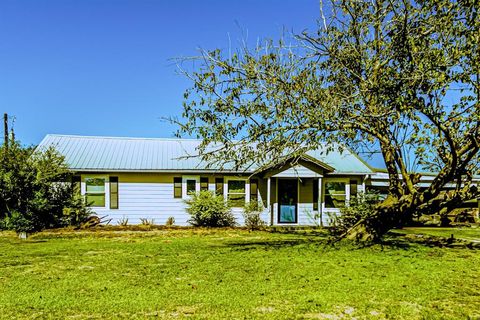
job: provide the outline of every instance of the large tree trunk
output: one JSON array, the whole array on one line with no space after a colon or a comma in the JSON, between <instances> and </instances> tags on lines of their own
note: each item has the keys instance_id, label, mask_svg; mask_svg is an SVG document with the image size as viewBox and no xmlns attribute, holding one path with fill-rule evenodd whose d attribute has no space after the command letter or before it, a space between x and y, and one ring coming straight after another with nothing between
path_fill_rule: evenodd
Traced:
<instances>
[{"instance_id":1,"label":"large tree trunk","mask_svg":"<svg viewBox=\"0 0 480 320\"><path fill-rule=\"evenodd\" d=\"M362 219L358 222L340 237L359 242L374 242L379 240L390 230L396 227L403 226L406 222L411 220L413 212L412 208L413 202L413 197L402 197L400 200L393 197L389 197L377 206L374 214L366 218Z\"/></svg>"}]
</instances>

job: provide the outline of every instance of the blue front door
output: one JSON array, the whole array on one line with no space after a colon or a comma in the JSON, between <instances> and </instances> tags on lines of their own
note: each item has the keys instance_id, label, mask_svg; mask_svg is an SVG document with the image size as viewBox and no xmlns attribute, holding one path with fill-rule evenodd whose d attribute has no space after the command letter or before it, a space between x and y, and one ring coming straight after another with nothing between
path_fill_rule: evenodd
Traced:
<instances>
[{"instance_id":1,"label":"blue front door","mask_svg":"<svg viewBox=\"0 0 480 320\"><path fill-rule=\"evenodd\" d=\"M298 186L298 179L279 179L278 182L278 223L297 223L297 219L298 213L297 214Z\"/></svg>"}]
</instances>

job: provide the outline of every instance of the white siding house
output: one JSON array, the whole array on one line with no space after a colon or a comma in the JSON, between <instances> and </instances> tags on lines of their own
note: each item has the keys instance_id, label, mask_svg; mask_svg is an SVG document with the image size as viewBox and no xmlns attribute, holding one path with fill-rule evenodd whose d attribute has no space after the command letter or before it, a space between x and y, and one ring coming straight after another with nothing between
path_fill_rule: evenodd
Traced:
<instances>
[{"instance_id":1,"label":"white siding house","mask_svg":"<svg viewBox=\"0 0 480 320\"><path fill-rule=\"evenodd\" d=\"M140 223L140 218L153 219L156 224L164 224L169 217L174 217L176 225L188 225L189 216L185 210L185 201L190 191L210 190L230 199L234 206L232 210L239 224L243 223L243 205L258 198L264 204L263 220L272 225L328 225L332 216L337 215L340 207L345 205L353 194L365 190L365 183L374 172L369 166L350 150L327 153L321 148L308 153L295 166L287 165L271 168L261 171L237 171L227 168L217 170L210 168L197 157L197 147L201 141L186 139L156 139L54 135L47 135L39 145L39 149L53 147L64 156L71 170L75 172L81 184L81 193L99 216L107 216L115 223L122 219L128 219L131 224Z\"/></svg>"}]
</instances>

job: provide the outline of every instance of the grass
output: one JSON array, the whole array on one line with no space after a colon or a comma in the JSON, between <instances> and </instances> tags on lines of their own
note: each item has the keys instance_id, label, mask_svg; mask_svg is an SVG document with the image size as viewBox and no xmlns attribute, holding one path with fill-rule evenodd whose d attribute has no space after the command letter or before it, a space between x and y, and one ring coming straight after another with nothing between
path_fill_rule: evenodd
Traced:
<instances>
[{"instance_id":1,"label":"grass","mask_svg":"<svg viewBox=\"0 0 480 320\"><path fill-rule=\"evenodd\" d=\"M250 232L242 230L191 230L176 230L40 233L23 242L10 233L0 233L0 319L20 318L37 319L165 318L224 319L379 319L463 319L480 317L480 297L479 280L480 250L432 248L417 244L397 243L361 248L340 244L333 247L325 244L323 235Z\"/></svg>"},{"instance_id":2,"label":"grass","mask_svg":"<svg viewBox=\"0 0 480 320\"><path fill-rule=\"evenodd\" d=\"M400 230L396 230L395 233L408 234L421 234L439 237L450 238L452 234L454 238L458 239L469 240L480 241L480 228L476 227L451 228L430 227L420 227L416 228L405 228Z\"/></svg>"}]
</instances>

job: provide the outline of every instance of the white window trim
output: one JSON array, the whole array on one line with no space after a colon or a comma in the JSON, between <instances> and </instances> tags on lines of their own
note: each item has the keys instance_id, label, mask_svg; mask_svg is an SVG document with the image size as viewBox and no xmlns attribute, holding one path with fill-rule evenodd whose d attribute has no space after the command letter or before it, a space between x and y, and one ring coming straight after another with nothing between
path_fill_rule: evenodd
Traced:
<instances>
[{"instance_id":1,"label":"white window trim","mask_svg":"<svg viewBox=\"0 0 480 320\"><path fill-rule=\"evenodd\" d=\"M330 182L340 182L345 183L345 199L346 205L348 205L350 198L350 178L323 178L322 191L322 211L333 212L340 212L340 208L332 208L326 207L325 202L326 188L326 184Z\"/></svg>"},{"instance_id":2,"label":"white window trim","mask_svg":"<svg viewBox=\"0 0 480 320\"><path fill-rule=\"evenodd\" d=\"M200 176L198 175L194 175L196 176L182 176L182 198L184 199L188 199L192 197L187 194L187 180L194 180L196 181L195 188L195 192L200 192Z\"/></svg>"},{"instance_id":3,"label":"white window trim","mask_svg":"<svg viewBox=\"0 0 480 320\"><path fill-rule=\"evenodd\" d=\"M228 182L231 181L245 181L245 204L249 203L250 201L250 182L248 178L236 177L224 177L224 199L227 200L228 200ZM241 207L234 207L235 210L235 208L239 209Z\"/></svg>"},{"instance_id":4,"label":"white window trim","mask_svg":"<svg viewBox=\"0 0 480 320\"><path fill-rule=\"evenodd\" d=\"M84 198L86 198L87 193L86 186L86 180L89 179L93 179L97 178L106 180L105 181L105 206L103 207L92 206L88 207L94 210L109 210L110 206L110 191L109 176L107 175L98 175L92 174L94 175L82 175L81 178L81 193Z\"/></svg>"}]
</instances>

